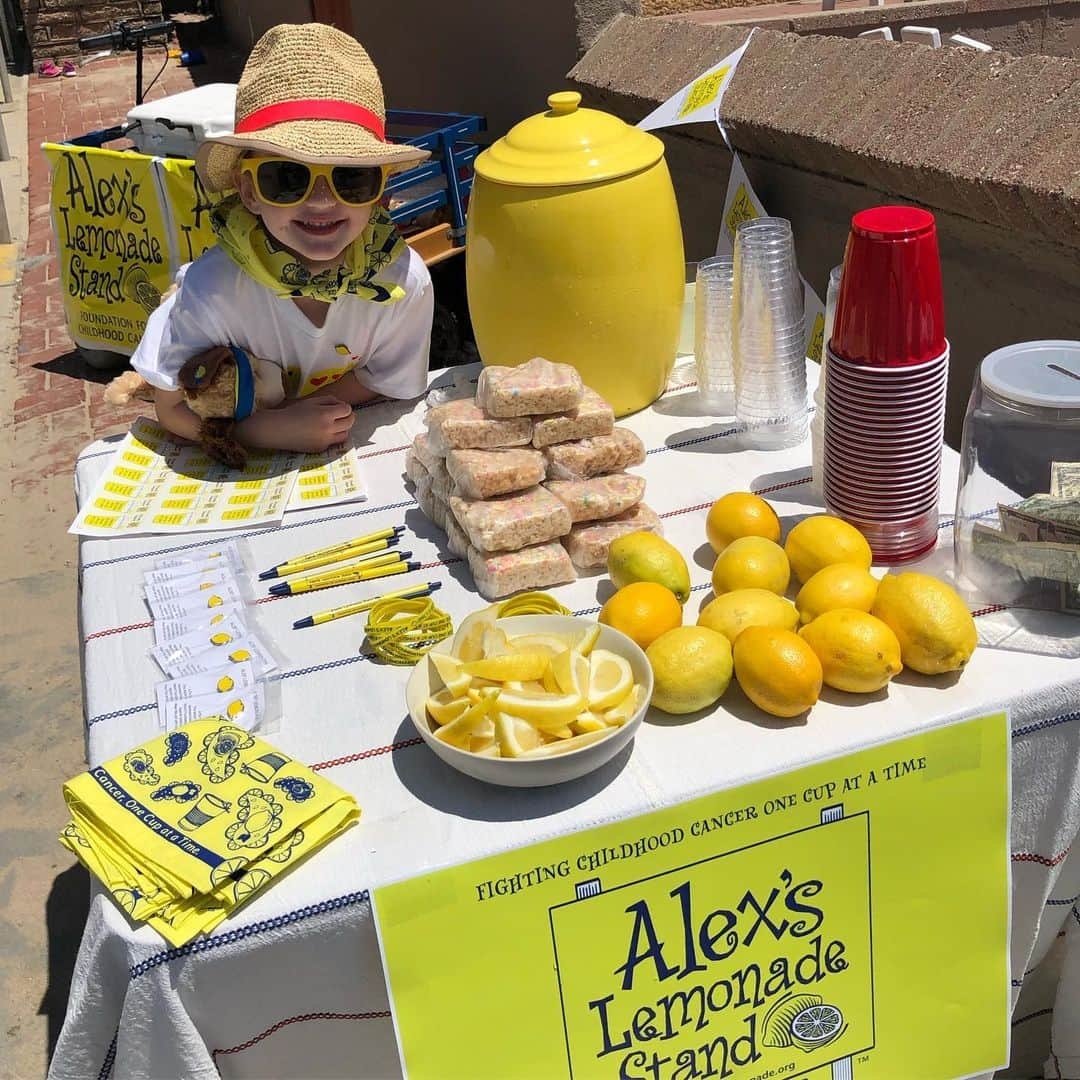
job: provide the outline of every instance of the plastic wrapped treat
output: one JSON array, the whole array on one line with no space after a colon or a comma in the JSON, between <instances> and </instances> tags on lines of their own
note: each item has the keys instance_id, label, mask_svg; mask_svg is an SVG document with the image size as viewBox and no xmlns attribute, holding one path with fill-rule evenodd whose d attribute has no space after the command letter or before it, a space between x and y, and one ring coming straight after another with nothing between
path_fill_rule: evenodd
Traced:
<instances>
[{"instance_id":1,"label":"plastic wrapped treat","mask_svg":"<svg viewBox=\"0 0 1080 1080\"><path fill-rule=\"evenodd\" d=\"M606 567L609 547L616 538L636 531L648 531L662 536L662 528L660 520L656 513L644 503L640 503L635 507L612 519L575 525L563 542L575 566L582 571Z\"/></svg>"},{"instance_id":2,"label":"plastic wrapped treat","mask_svg":"<svg viewBox=\"0 0 1080 1080\"><path fill-rule=\"evenodd\" d=\"M451 553L461 558L466 558L469 547L468 539L452 513L448 510L445 516L445 523L444 527L448 538L447 546Z\"/></svg>"},{"instance_id":3,"label":"plastic wrapped treat","mask_svg":"<svg viewBox=\"0 0 1080 1080\"><path fill-rule=\"evenodd\" d=\"M445 456L449 449L487 449L527 445L532 439L532 421L528 416L503 419L490 418L471 400L463 399L448 402L432 408L428 415L428 446L431 452L439 456Z\"/></svg>"},{"instance_id":4,"label":"plastic wrapped treat","mask_svg":"<svg viewBox=\"0 0 1080 1080\"><path fill-rule=\"evenodd\" d=\"M570 513L564 504L540 485L522 492L483 500L469 500L454 495L450 500L450 508L473 546L482 552L513 551L534 544L545 543L568 533L572 523Z\"/></svg>"},{"instance_id":5,"label":"plastic wrapped treat","mask_svg":"<svg viewBox=\"0 0 1080 1080\"><path fill-rule=\"evenodd\" d=\"M446 460L446 467L459 495L473 499L485 499L494 496L523 490L536 485L544 479L546 474L546 463L540 451L523 448L505 448L489 450L466 449L449 451Z\"/></svg>"},{"instance_id":6,"label":"plastic wrapped treat","mask_svg":"<svg viewBox=\"0 0 1080 1080\"><path fill-rule=\"evenodd\" d=\"M445 501L434 493L432 480L429 476L419 478L416 484L415 497L421 510L427 518L440 528L445 530L449 515Z\"/></svg>"},{"instance_id":7,"label":"plastic wrapped treat","mask_svg":"<svg viewBox=\"0 0 1080 1080\"><path fill-rule=\"evenodd\" d=\"M414 438L412 449L415 455L429 472L434 472L444 455L437 453L430 435L427 431L422 431Z\"/></svg>"},{"instance_id":8,"label":"plastic wrapped treat","mask_svg":"<svg viewBox=\"0 0 1080 1080\"><path fill-rule=\"evenodd\" d=\"M535 418L532 442L536 449L571 440L577 440L611 434L614 429L614 413L612 407L595 391L585 387L580 403L573 409L559 414Z\"/></svg>"},{"instance_id":9,"label":"plastic wrapped treat","mask_svg":"<svg viewBox=\"0 0 1080 1080\"><path fill-rule=\"evenodd\" d=\"M415 485L420 480L429 476L428 471L414 449L410 447L406 453L404 471L406 477L409 482Z\"/></svg>"},{"instance_id":10,"label":"plastic wrapped treat","mask_svg":"<svg viewBox=\"0 0 1080 1080\"><path fill-rule=\"evenodd\" d=\"M527 547L518 551L486 554L471 547L468 552L468 561L477 589L484 598L490 601L523 590L543 589L574 580L576 573L566 549L557 541Z\"/></svg>"},{"instance_id":11,"label":"plastic wrapped treat","mask_svg":"<svg viewBox=\"0 0 1080 1080\"><path fill-rule=\"evenodd\" d=\"M625 473L617 473L587 480L573 481L549 481L543 486L568 508L573 523L608 519L614 517L636 506L641 500L645 491L645 479Z\"/></svg>"},{"instance_id":12,"label":"plastic wrapped treat","mask_svg":"<svg viewBox=\"0 0 1080 1080\"><path fill-rule=\"evenodd\" d=\"M484 368L478 380L477 404L492 417L516 417L560 413L576 408L580 402L584 389L579 373L570 365L553 363L539 356L516 367L493 366Z\"/></svg>"},{"instance_id":13,"label":"plastic wrapped treat","mask_svg":"<svg viewBox=\"0 0 1080 1080\"><path fill-rule=\"evenodd\" d=\"M611 434L548 446L543 451L547 464L547 477L554 480L584 480L610 473L621 471L629 467L644 463L646 455L644 446L639 437L628 429L616 427Z\"/></svg>"}]
</instances>

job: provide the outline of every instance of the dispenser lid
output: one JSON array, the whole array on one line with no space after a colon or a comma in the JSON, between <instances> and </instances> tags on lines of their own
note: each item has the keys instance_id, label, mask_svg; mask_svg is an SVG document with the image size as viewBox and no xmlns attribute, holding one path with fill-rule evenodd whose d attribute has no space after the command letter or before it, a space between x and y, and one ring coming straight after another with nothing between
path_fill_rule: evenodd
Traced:
<instances>
[{"instance_id":1,"label":"dispenser lid","mask_svg":"<svg viewBox=\"0 0 1080 1080\"><path fill-rule=\"evenodd\" d=\"M549 109L520 122L475 159L475 172L483 178L504 184L524 186L580 185L607 180L637 172L654 164L663 157L663 143L655 136L630 125L613 115L599 110L580 108L581 96L576 90L551 94L547 100Z\"/></svg>"},{"instance_id":2,"label":"dispenser lid","mask_svg":"<svg viewBox=\"0 0 1080 1080\"><path fill-rule=\"evenodd\" d=\"M982 384L993 393L1004 400L1047 408L1065 410L1080 410L1080 342L1065 340L1043 340L1010 345L992 352L983 361L979 371Z\"/></svg>"}]
</instances>

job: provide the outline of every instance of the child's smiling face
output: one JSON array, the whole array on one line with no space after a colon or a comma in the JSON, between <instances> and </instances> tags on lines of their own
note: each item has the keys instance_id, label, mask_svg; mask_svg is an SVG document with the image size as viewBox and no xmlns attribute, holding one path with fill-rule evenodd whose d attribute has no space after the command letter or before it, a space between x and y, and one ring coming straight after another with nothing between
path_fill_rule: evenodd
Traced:
<instances>
[{"instance_id":1,"label":"child's smiling face","mask_svg":"<svg viewBox=\"0 0 1080 1080\"><path fill-rule=\"evenodd\" d=\"M282 207L268 203L259 198L250 175L244 173L239 176L239 194L246 208L260 218L269 233L298 256L308 269L314 272L337 264L343 252L365 230L375 204L355 206L342 203L335 196L324 177L319 177L307 199L293 206Z\"/></svg>"}]
</instances>

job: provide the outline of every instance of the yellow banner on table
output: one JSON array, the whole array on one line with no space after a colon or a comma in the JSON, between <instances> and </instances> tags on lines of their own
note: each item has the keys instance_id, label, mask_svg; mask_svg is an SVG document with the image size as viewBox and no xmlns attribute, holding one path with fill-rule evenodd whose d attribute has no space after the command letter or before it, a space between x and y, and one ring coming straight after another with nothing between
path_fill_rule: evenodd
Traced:
<instances>
[{"instance_id":1,"label":"yellow banner on table","mask_svg":"<svg viewBox=\"0 0 1080 1080\"><path fill-rule=\"evenodd\" d=\"M191 262L217 242L210 224L209 213L215 202L205 191L191 160L183 159L156 159L165 198L170 211L172 227L171 238L178 264Z\"/></svg>"},{"instance_id":2,"label":"yellow banner on table","mask_svg":"<svg viewBox=\"0 0 1080 1080\"><path fill-rule=\"evenodd\" d=\"M51 206L60 264L60 277L69 331L74 341L81 346L130 354L140 340L148 314L159 304L162 291L171 283L174 270L152 157L86 147L48 144L44 148L51 170Z\"/></svg>"},{"instance_id":3,"label":"yellow banner on table","mask_svg":"<svg viewBox=\"0 0 1080 1080\"><path fill-rule=\"evenodd\" d=\"M1005 714L954 724L656 811L377 889L373 897L403 1065L412 1080L459 1077L610 1078L614 1080L744 1080L796 1076L861 1080L949 1079L992 1070L1007 1062L1009 1019L1009 734Z\"/></svg>"}]
</instances>

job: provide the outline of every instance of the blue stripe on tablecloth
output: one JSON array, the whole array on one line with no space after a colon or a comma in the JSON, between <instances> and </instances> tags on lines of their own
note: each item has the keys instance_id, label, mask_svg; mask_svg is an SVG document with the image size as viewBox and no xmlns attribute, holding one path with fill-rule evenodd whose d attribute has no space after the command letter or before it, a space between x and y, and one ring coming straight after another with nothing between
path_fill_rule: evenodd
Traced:
<instances>
[{"instance_id":1,"label":"blue stripe on tablecloth","mask_svg":"<svg viewBox=\"0 0 1080 1080\"><path fill-rule=\"evenodd\" d=\"M367 903L370 899L369 891L365 889L337 897L265 920L230 930L223 934L197 938L185 945L158 952L130 967L129 974L131 980L135 980L154 968L177 959L215 949L224 945L235 943L256 935L294 924L305 919L360 903Z\"/></svg>"},{"instance_id":2,"label":"blue stripe on tablecloth","mask_svg":"<svg viewBox=\"0 0 1080 1080\"><path fill-rule=\"evenodd\" d=\"M1055 906L1074 905L1080 898L1080 893L1075 896L1067 899L1050 899L1046 902L1046 906Z\"/></svg>"},{"instance_id":3,"label":"blue stripe on tablecloth","mask_svg":"<svg viewBox=\"0 0 1080 1080\"><path fill-rule=\"evenodd\" d=\"M1015 738L1074 721L1080 720L1080 711L1074 711L1016 728L1011 735Z\"/></svg>"},{"instance_id":4,"label":"blue stripe on tablecloth","mask_svg":"<svg viewBox=\"0 0 1080 1080\"><path fill-rule=\"evenodd\" d=\"M115 1061L116 1052L119 1030L119 1025L118 1025L110 1043L98 1075L98 1080L107 1080L111 1077Z\"/></svg>"}]
</instances>

